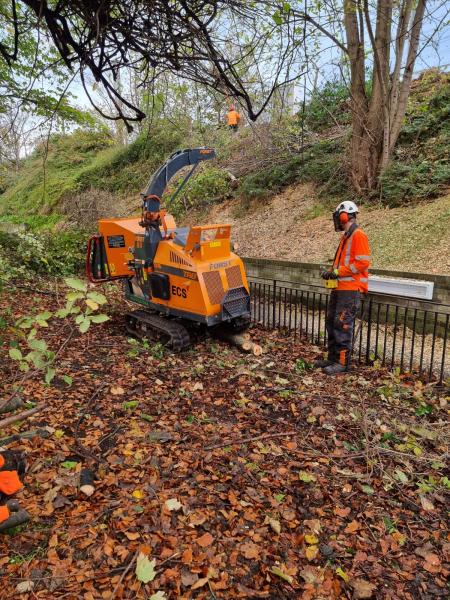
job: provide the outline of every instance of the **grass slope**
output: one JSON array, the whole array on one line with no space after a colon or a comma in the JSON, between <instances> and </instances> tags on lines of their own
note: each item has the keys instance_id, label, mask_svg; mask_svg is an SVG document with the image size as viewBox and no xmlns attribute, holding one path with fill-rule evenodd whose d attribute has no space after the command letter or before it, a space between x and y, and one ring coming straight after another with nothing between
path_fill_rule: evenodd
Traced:
<instances>
[{"instance_id":1,"label":"grass slope","mask_svg":"<svg viewBox=\"0 0 450 600\"><path fill-rule=\"evenodd\" d=\"M191 213L185 222L189 224L200 222L229 222L233 224L232 235L238 251L242 256L290 260L304 262L327 263L333 256L340 235L334 232L331 220L332 202L324 203L318 196L314 186L309 184L290 187L262 203L254 200L244 213L239 201L233 200L214 207L208 212L198 211ZM373 255L373 268L450 274L450 193L440 198L403 207L373 207L369 204L361 206L360 223L369 236Z\"/></svg>"},{"instance_id":2,"label":"grass slope","mask_svg":"<svg viewBox=\"0 0 450 600\"><path fill-rule=\"evenodd\" d=\"M38 147L36 151L24 161L22 168L16 173L10 175L6 181L6 189L0 197L0 214L12 221L16 220L21 223L27 221L32 225L38 225L42 223L51 223L58 219L57 212L58 203L63 196L77 190L81 176L94 165L103 162L112 151L112 141L109 135L99 132L91 132L79 130L68 136L58 135L51 138ZM49 219L49 214L54 217Z\"/></svg>"}]
</instances>

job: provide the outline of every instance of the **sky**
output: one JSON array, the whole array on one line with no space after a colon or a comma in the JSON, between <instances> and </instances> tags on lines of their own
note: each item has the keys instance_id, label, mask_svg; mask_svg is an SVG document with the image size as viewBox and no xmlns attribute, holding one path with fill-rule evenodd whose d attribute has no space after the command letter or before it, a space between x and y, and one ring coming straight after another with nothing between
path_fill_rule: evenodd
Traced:
<instances>
[{"instance_id":1,"label":"sky","mask_svg":"<svg viewBox=\"0 0 450 600\"><path fill-rule=\"evenodd\" d=\"M439 67L445 70L450 70L450 18L447 14L450 10L450 0L433 0L429 2L429 10L432 14L432 23L428 17L424 25L422 36L424 41L428 39L434 30L435 24L443 20L447 22L446 26L440 32L431 42L423 44L415 65L415 76L419 75L423 71L432 67ZM319 73L317 81L320 86L337 76L339 71L336 65L340 57L338 50L330 46L329 40L324 38L321 42L322 50L320 54L315 54L316 63L319 68ZM82 108L88 110L92 108L88 98L79 81L75 79L69 90L77 97L76 103ZM295 99L297 103L303 96L303 89L306 84L306 95L312 87L311 76L305 80L299 80L295 86ZM99 98L96 92L89 90L96 102Z\"/></svg>"}]
</instances>

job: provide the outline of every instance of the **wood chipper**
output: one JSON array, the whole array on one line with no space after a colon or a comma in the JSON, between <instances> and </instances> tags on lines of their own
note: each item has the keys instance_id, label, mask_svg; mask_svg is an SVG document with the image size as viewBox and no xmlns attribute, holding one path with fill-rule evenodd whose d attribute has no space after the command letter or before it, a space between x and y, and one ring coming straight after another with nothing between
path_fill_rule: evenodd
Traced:
<instances>
[{"instance_id":1,"label":"wood chipper","mask_svg":"<svg viewBox=\"0 0 450 600\"><path fill-rule=\"evenodd\" d=\"M88 278L94 283L123 279L126 298L142 307L126 315L126 326L130 334L148 337L160 341L177 352L189 346L190 340L187 323L202 324L208 328L224 327L236 332L244 330L250 322L250 301L249 288L242 260L231 251L231 226L227 224L215 224L187 227L177 227L174 218L161 207L161 199L170 179L182 168L192 166L171 198L175 198L192 175L200 162L215 158L215 151L210 148L196 148L176 151L152 177L142 194L142 213L140 217L99 220L98 233L89 239L87 252L86 267Z\"/></svg>"}]
</instances>

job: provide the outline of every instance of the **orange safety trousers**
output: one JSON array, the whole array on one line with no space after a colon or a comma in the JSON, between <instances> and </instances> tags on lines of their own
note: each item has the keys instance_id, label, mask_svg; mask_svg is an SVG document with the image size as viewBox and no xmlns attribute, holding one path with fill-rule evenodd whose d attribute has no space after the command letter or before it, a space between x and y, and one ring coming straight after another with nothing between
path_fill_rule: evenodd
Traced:
<instances>
[{"instance_id":1,"label":"orange safety trousers","mask_svg":"<svg viewBox=\"0 0 450 600\"><path fill-rule=\"evenodd\" d=\"M367 235L357 227L352 226L350 230L342 236L333 264L333 269L338 269L338 290L359 291L366 294L368 290L368 271L371 261L371 254Z\"/></svg>"}]
</instances>

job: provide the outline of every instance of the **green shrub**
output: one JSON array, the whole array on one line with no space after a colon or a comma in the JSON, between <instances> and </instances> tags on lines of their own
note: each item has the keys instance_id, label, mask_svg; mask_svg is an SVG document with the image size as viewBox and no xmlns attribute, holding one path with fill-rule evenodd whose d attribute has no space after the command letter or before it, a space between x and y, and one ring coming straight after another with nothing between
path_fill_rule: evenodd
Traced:
<instances>
[{"instance_id":1,"label":"green shrub","mask_svg":"<svg viewBox=\"0 0 450 600\"><path fill-rule=\"evenodd\" d=\"M170 199L171 195L175 192L178 186L183 181L184 176L175 178L173 183L170 186L165 196L167 208L176 217L180 217L184 212L190 208L214 203L223 199L232 193L230 178L224 170L206 163L198 172L191 177L178 196L172 202Z\"/></svg>"},{"instance_id":2,"label":"green shrub","mask_svg":"<svg viewBox=\"0 0 450 600\"><path fill-rule=\"evenodd\" d=\"M160 121L139 135L136 140L127 146L113 148L111 152L99 156L79 176L77 182L79 191L92 187L117 193L135 193L145 185L155 170L166 160L169 155L182 146L187 134L187 127L182 123L174 124L169 121Z\"/></svg>"},{"instance_id":3,"label":"green shrub","mask_svg":"<svg viewBox=\"0 0 450 600\"><path fill-rule=\"evenodd\" d=\"M71 193L77 190L80 174L113 143L110 135L102 131L88 131L78 130L68 135L54 135L37 147L35 151L23 161L22 165L18 172L11 172L3 185L5 190L1 197L1 213L9 215L29 215L37 212L41 214L54 211L61 197L65 194Z\"/></svg>"},{"instance_id":4,"label":"green shrub","mask_svg":"<svg viewBox=\"0 0 450 600\"><path fill-rule=\"evenodd\" d=\"M278 192L285 186L298 182L313 182L322 187L319 191L322 195L337 195L346 193L348 189L348 184L342 159L343 145L341 141L324 141L316 144L302 154L293 155L287 162L272 167L259 172L250 174L243 178L240 188L240 192L244 199L250 200L266 198Z\"/></svg>"},{"instance_id":5,"label":"green shrub","mask_svg":"<svg viewBox=\"0 0 450 600\"><path fill-rule=\"evenodd\" d=\"M305 124L310 130L317 131L321 131L337 126L335 125L345 126L350 124L351 117L349 107L349 91L346 85L337 81L332 81L327 83L313 94L305 110ZM300 124L303 117L303 113L301 110L298 114Z\"/></svg>"},{"instance_id":6,"label":"green shrub","mask_svg":"<svg viewBox=\"0 0 450 600\"><path fill-rule=\"evenodd\" d=\"M424 160L421 162L417 161L409 164L403 164L397 161L392 162L390 166L384 171L380 177L380 182L382 194L382 198L387 205L392 206L399 206L410 200L417 199L423 199L436 197L440 192L450 184L450 163L446 161L434 162Z\"/></svg>"},{"instance_id":7,"label":"green shrub","mask_svg":"<svg viewBox=\"0 0 450 600\"><path fill-rule=\"evenodd\" d=\"M8 233L0 232L0 268L3 279L20 278L31 278L35 275L65 276L80 273L84 266L86 243L86 233L79 231L70 231L72 232L38 233L23 232L15 233Z\"/></svg>"}]
</instances>

